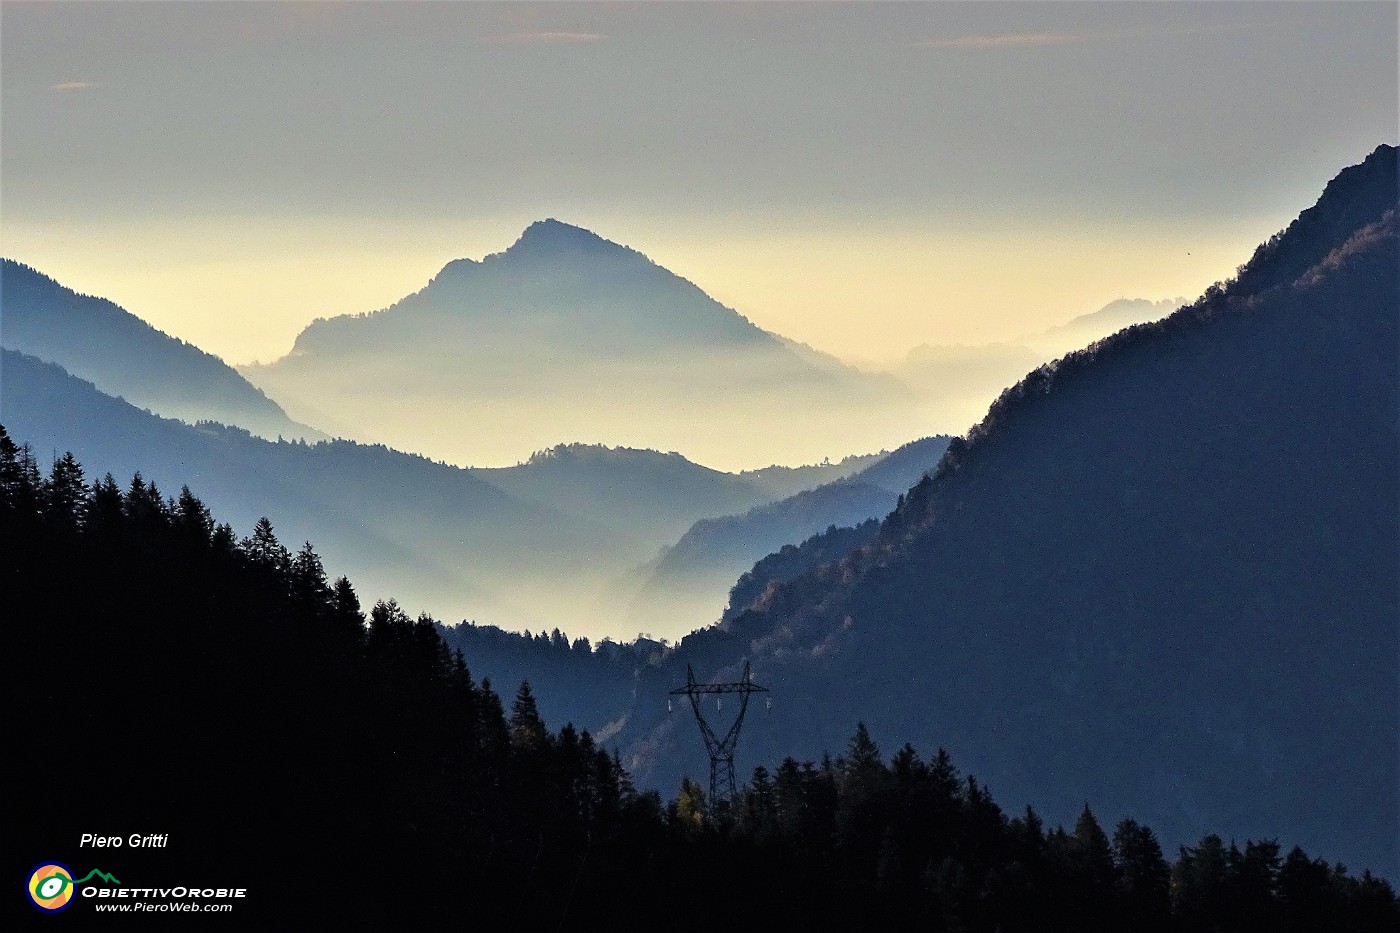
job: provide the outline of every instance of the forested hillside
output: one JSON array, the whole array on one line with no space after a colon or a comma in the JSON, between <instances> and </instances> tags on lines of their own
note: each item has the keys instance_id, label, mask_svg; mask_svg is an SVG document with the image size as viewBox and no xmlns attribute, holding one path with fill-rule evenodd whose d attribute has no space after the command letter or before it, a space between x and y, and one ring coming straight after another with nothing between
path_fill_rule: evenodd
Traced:
<instances>
[{"instance_id":1,"label":"forested hillside","mask_svg":"<svg viewBox=\"0 0 1400 933\"><path fill-rule=\"evenodd\" d=\"M640 589L627 599L628 610L637 627L645 628L648 619L677 618L689 620L686 631L710 625L720 616L725 596L736 580L764 556L799 543L828 528L848 528L885 515L894 507L899 495L937 465L952 438L940 435L912 441L848 476L752 508L741 514L702 519L694 524L656 560L642 568Z\"/></svg>"},{"instance_id":2,"label":"forested hillside","mask_svg":"<svg viewBox=\"0 0 1400 933\"><path fill-rule=\"evenodd\" d=\"M1150 827L1125 818L1110 832L1085 805L1070 830L1049 828L1031 809L1009 818L977 779L962 775L942 749L925 760L909 745L887 760L861 724L839 757L756 769L733 805L711 806L695 782L684 781L674 802L636 791L617 757L571 725L549 729L528 684L509 689L509 712L498 689L471 676L471 659L447 647L434 620L381 601L365 612L349 579L331 577L309 544L291 554L264 520L241 538L185 487L174 497L139 479L90 481L81 464L66 454L43 477L32 455L0 428L0 571L10 627L8 703L30 713L10 743L18 762L16 799L34 802L13 812L8 861L17 878L43 853L87 865L94 857L75 848L80 833L138 826L168 835L169 847L104 850L100 864L124 886L226 882L246 889L233 914L240 924L439 928L508 915L520 929L635 927L659 922L680 930L711 929L712 915L675 906L694 902L696 877L724 893L725 905L752 924L873 930L912 920L939 931L1138 930L1387 931L1400 921L1391 885L1265 839L1238 844L1210 834L1178 852L1165 851ZM79 899L68 919L92 913L92 900Z\"/></svg>"},{"instance_id":3,"label":"forested hillside","mask_svg":"<svg viewBox=\"0 0 1400 933\"><path fill-rule=\"evenodd\" d=\"M937 475L918 484L863 548L777 585L723 629L695 634L643 684L624 741L644 781L674 782L674 755L695 740L655 712L690 662L701 677L731 681L745 656L782 699L745 734L750 762L769 760L781 749L814 756L837 740L854 713L878 736L946 746L1006 798L1066 819L1087 797L1114 814L1136 813L1181 845L1211 827L1237 837L1271 832L1389 874L1400 868L1394 825L1400 782L1395 756L1376 753L1397 743L1396 593L1400 590L1400 448L1395 148L1384 146L1331 182L1316 205L1254 255L1237 277L1159 323L1137 326L1032 374L1003 396L969 437L953 442Z\"/></svg>"}]
</instances>

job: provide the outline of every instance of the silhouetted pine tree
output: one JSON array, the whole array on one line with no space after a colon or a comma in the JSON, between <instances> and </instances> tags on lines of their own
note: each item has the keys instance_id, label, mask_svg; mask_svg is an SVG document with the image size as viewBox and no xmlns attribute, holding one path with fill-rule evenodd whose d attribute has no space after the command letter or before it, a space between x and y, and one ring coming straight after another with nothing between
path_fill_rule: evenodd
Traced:
<instances>
[{"instance_id":1,"label":"silhouetted pine tree","mask_svg":"<svg viewBox=\"0 0 1400 933\"><path fill-rule=\"evenodd\" d=\"M1117 915L1135 929L1146 931L1164 928L1170 905L1170 871L1158 842L1151 829L1131 819L1124 819L1118 824L1113 837L1113 856L1116 873Z\"/></svg>"},{"instance_id":2,"label":"silhouetted pine tree","mask_svg":"<svg viewBox=\"0 0 1400 933\"><path fill-rule=\"evenodd\" d=\"M102 806L112 819L183 828L182 869L206 837L210 871L247 877L270 916L356 927L446 927L474 914L508 911L520 928L639 926L665 914L676 929L708 927L705 911L674 914L698 880L726 891L730 906L757 925L784 928L890 929L914 921L928 929L974 933L1098 929L1379 933L1400 928L1395 892L1388 883L1262 840L1227 845L1214 834L1182 853L1169 871L1151 829L1124 819L1109 842L1086 804L1073 830L1045 829L1033 809L1009 821L980 782L960 775L945 750L927 764L906 744L887 765L863 724L838 759L756 768L731 819L712 819L700 785L688 778L669 807L654 792L637 793L618 756L570 724L551 735L528 683L522 683L508 718L488 679L474 684L465 653L449 649L435 620L380 600L366 622L351 582L328 579L311 545L289 556L265 519L241 544L187 488L172 502L138 474L123 494L110 475L89 487L72 457L59 458L47 480L0 425L0 547L12 708L43 698L44 723L86 723L77 742L70 728L21 729L14 748L19 800L65 800L64 808L19 808L12 838L26 851L87 828L93 763L101 761ZM554 632L531 640L559 657L579 648ZM293 873L268 856L268 839L301 856ZM306 904L307 886L339 895ZM404 900L406 890L453 894Z\"/></svg>"}]
</instances>

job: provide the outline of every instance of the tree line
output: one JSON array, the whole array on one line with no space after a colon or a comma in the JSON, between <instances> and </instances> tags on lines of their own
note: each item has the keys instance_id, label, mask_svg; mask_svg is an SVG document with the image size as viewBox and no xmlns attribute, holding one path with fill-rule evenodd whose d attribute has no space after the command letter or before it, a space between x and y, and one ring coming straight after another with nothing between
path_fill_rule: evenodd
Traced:
<instances>
[{"instance_id":1,"label":"tree line","mask_svg":"<svg viewBox=\"0 0 1400 933\"><path fill-rule=\"evenodd\" d=\"M689 779L673 801L633 786L623 760L583 729L547 727L531 685L521 682L508 704L488 680L473 677L466 654L449 646L437 621L384 599L365 610L350 580L330 577L310 543L291 551L265 518L241 539L187 488L170 497L138 474L121 486L109 474L92 483L71 454L55 458L47 472L0 427L0 568L11 663L11 708L26 712L13 744L18 799L37 802L16 814L17 873L96 826L137 826L171 834L172 848L135 864L156 881L161 872L203 872L249 886L248 910L370 926L405 922L432 927L503 915L522 929L565 929L651 922L687 929L737 922L885 929L911 921L931 930L1393 930L1400 924L1390 884L1261 839L1238 844L1211 835L1169 858L1149 828L1128 819L1107 833L1087 805L1072 830L1047 828L1033 810L1009 817L975 778L961 775L942 750L927 762L907 744L886 761L863 725L838 757L757 769L733 803L714 807Z\"/></svg>"}]
</instances>

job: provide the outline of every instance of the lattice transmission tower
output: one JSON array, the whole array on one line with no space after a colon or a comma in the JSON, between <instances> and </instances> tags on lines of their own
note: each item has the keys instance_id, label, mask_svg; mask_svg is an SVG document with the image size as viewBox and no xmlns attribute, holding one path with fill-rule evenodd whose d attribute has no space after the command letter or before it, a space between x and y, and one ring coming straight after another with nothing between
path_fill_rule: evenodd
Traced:
<instances>
[{"instance_id":1,"label":"lattice transmission tower","mask_svg":"<svg viewBox=\"0 0 1400 933\"><path fill-rule=\"evenodd\" d=\"M734 767L734 754L751 695L755 693L769 693L768 688L753 683L749 662L745 661L742 681L731 683L705 684L696 683L692 667L687 664L687 681L686 686L670 691L672 696L688 696L710 758L710 804L717 809L721 801L732 802L736 794ZM738 694L738 713L732 724L722 737L711 727L702 710L702 698L708 695L716 695L717 712L722 712L722 697L726 694Z\"/></svg>"}]
</instances>

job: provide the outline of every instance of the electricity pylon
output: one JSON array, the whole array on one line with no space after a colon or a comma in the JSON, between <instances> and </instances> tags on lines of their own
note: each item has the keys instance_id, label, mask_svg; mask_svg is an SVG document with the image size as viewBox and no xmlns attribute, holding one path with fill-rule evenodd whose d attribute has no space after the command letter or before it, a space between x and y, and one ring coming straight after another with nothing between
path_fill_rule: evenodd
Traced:
<instances>
[{"instance_id":1,"label":"electricity pylon","mask_svg":"<svg viewBox=\"0 0 1400 933\"><path fill-rule=\"evenodd\" d=\"M752 683L750 665L746 660L742 680L735 683L697 684L691 666L687 664L687 681L686 686L670 691L671 695L683 695L688 696L710 758L710 804L717 809L721 801L732 802L736 794L734 767L734 753L751 694L758 692L769 693L768 688ZM718 736L704 717L701 706L701 697L712 694L721 696L732 693L739 695L739 706L736 718L723 737ZM722 700L717 697L717 704L722 710Z\"/></svg>"}]
</instances>

